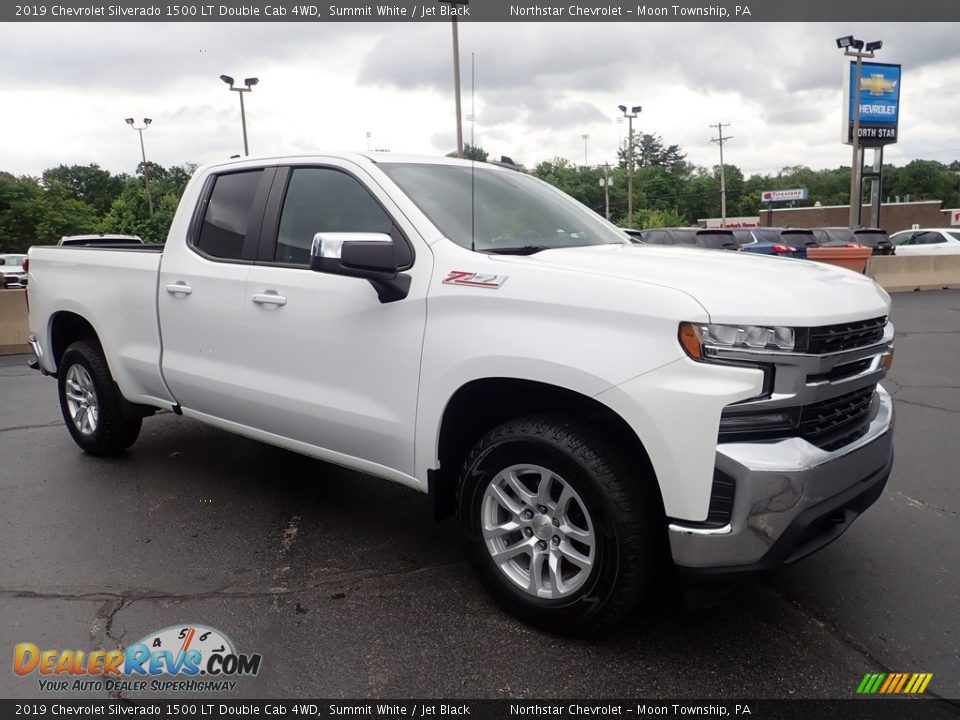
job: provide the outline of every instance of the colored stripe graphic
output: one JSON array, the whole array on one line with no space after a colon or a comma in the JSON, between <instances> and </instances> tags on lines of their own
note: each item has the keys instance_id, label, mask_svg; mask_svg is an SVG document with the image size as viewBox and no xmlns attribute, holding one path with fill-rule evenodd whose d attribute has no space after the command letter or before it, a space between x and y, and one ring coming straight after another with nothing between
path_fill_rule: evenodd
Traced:
<instances>
[{"instance_id":1,"label":"colored stripe graphic","mask_svg":"<svg viewBox=\"0 0 960 720\"><path fill-rule=\"evenodd\" d=\"M933 673L866 673L856 689L856 694L920 694L924 692L932 679Z\"/></svg>"}]
</instances>

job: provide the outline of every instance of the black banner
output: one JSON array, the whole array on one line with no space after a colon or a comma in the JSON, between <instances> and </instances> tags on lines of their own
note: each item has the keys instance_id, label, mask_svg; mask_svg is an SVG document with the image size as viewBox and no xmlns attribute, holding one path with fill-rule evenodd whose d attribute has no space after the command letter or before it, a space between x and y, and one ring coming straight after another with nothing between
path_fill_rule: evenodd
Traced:
<instances>
[{"instance_id":1,"label":"black banner","mask_svg":"<svg viewBox=\"0 0 960 720\"><path fill-rule=\"evenodd\" d=\"M918 700L865 698L849 700L665 700L416 700L221 700L199 699L169 700L0 700L0 718L127 717L204 719L261 717L294 719L306 718L355 717L388 719L403 718L579 718L749 718L753 720L934 720L960 717L960 702L932 699Z\"/></svg>"},{"instance_id":2,"label":"black banner","mask_svg":"<svg viewBox=\"0 0 960 720\"><path fill-rule=\"evenodd\" d=\"M0 21L41 22L281 22L450 21L455 15L460 21L606 22L705 22L838 21L863 22L898 21L943 23L960 20L960 3L945 3L940 0L913 0L909 3L891 0L807 0L789 3L778 0L738 0L732 3L697 0L677 4L620 0L422 0L335 0L321 3L295 0L222 0L215 2L132 0L37 0L33 2L3 3L0 7Z\"/></svg>"}]
</instances>

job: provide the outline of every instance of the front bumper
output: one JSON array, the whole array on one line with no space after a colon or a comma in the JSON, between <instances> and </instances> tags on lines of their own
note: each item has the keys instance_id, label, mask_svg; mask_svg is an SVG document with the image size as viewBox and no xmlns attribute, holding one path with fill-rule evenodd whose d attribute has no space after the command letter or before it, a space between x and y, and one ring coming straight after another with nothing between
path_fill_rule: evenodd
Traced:
<instances>
[{"instance_id":1,"label":"front bumper","mask_svg":"<svg viewBox=\"0 0 960 720\"><path fill-rule=\"evenodd\" d=\"M797 437L774 441L727 443L717 446L716 469L736 481L736 490L729 524L719 528L694 527L673 521L668 527L670 547L682 581L688 586L730 581L797 561L839 537L859 514L879 498L891 470L893 459L893 404L888 392L877 386L875 408L866 433L856 441L831 453Z\"/></svg>"}]
</instances>

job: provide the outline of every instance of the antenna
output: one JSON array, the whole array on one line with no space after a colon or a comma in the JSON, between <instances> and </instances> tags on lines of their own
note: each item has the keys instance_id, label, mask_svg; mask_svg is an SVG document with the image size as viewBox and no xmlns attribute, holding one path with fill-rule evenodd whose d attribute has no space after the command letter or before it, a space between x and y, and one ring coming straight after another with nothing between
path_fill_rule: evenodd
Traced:
<instances>
[{"instance_id":1,"label":"antenna","mask_svg":"<svg viewBox=\"0 0 960 720\"><path fill-rule=\"evenodd\" d=\"M471 251L475 251L475 179L476 149L474 143L475 109L475 53L471 51L471 144Z\"/></svg>"}]
</instances>

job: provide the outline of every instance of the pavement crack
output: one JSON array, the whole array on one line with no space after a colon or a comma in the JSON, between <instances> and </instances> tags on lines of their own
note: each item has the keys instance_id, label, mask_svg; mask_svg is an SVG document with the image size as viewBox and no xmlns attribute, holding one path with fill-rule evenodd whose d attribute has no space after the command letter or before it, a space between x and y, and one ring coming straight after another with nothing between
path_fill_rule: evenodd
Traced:
<instances>
[{"instance_id":1,"label":"pavement crack","mask_svg":"<svg viewBox=\"0 0 960 720\"><path fill-rule=\"evenodd\" d=\"M0 433L23 430L56 427L63 425L63 421L52 422L54 423L37 424L25 425L2 428L0 428Z\"/></svg>"},{"instance_id":2,"label":"pavement crack","mask_svg":"<svg viewBox=\"0 0 960 720\"><path fill-rule=\"evenodd\" d=\"M958 513L954 511L931 504L919 499L901 492L896 493L906 499L909 505L919 509L927 509L947 515L956 516Z\"/></svg>"},{"instance_id":3,"label":"pavement crack","mask_svg":"<svg viewBox=\"0 0 960 720\"><path fill-rule=\"evenodd\" d=\"M953 409L927 403L917 402L919 401L906 400L900 397L896 397L895 402L907 405L925 408L928 409L933 409L952 414L960 414L960 409Z\"/></svg>"},{"instance_id":4,"label":"pavement crack","mask_svg":"<svg viewBox=\"0 0 960 720\"><path fill-rule=\"evenodd\" d=\"M112 640L112 618L122 609L126 609L135 602L162 600L177 601L215 599L243 599L272 598L276 596L290 596L331 587L351 586L357 587L369 582L389 578L400 578L465 563L462 558L448 562L433 564L392 572L384 572L371 569L335 573L319 581L294 587L274 587L262 589L244 589L231 586L210 590L186 593L177 593L154 590L125 591L120 593L95 591L85 592L38 592L24 589L0 588L0 597L58 600L91 600L102 599L106 601L102 607L108 609L102 614L109 627L108 637Z\"/></svg>"}]
</instances>

